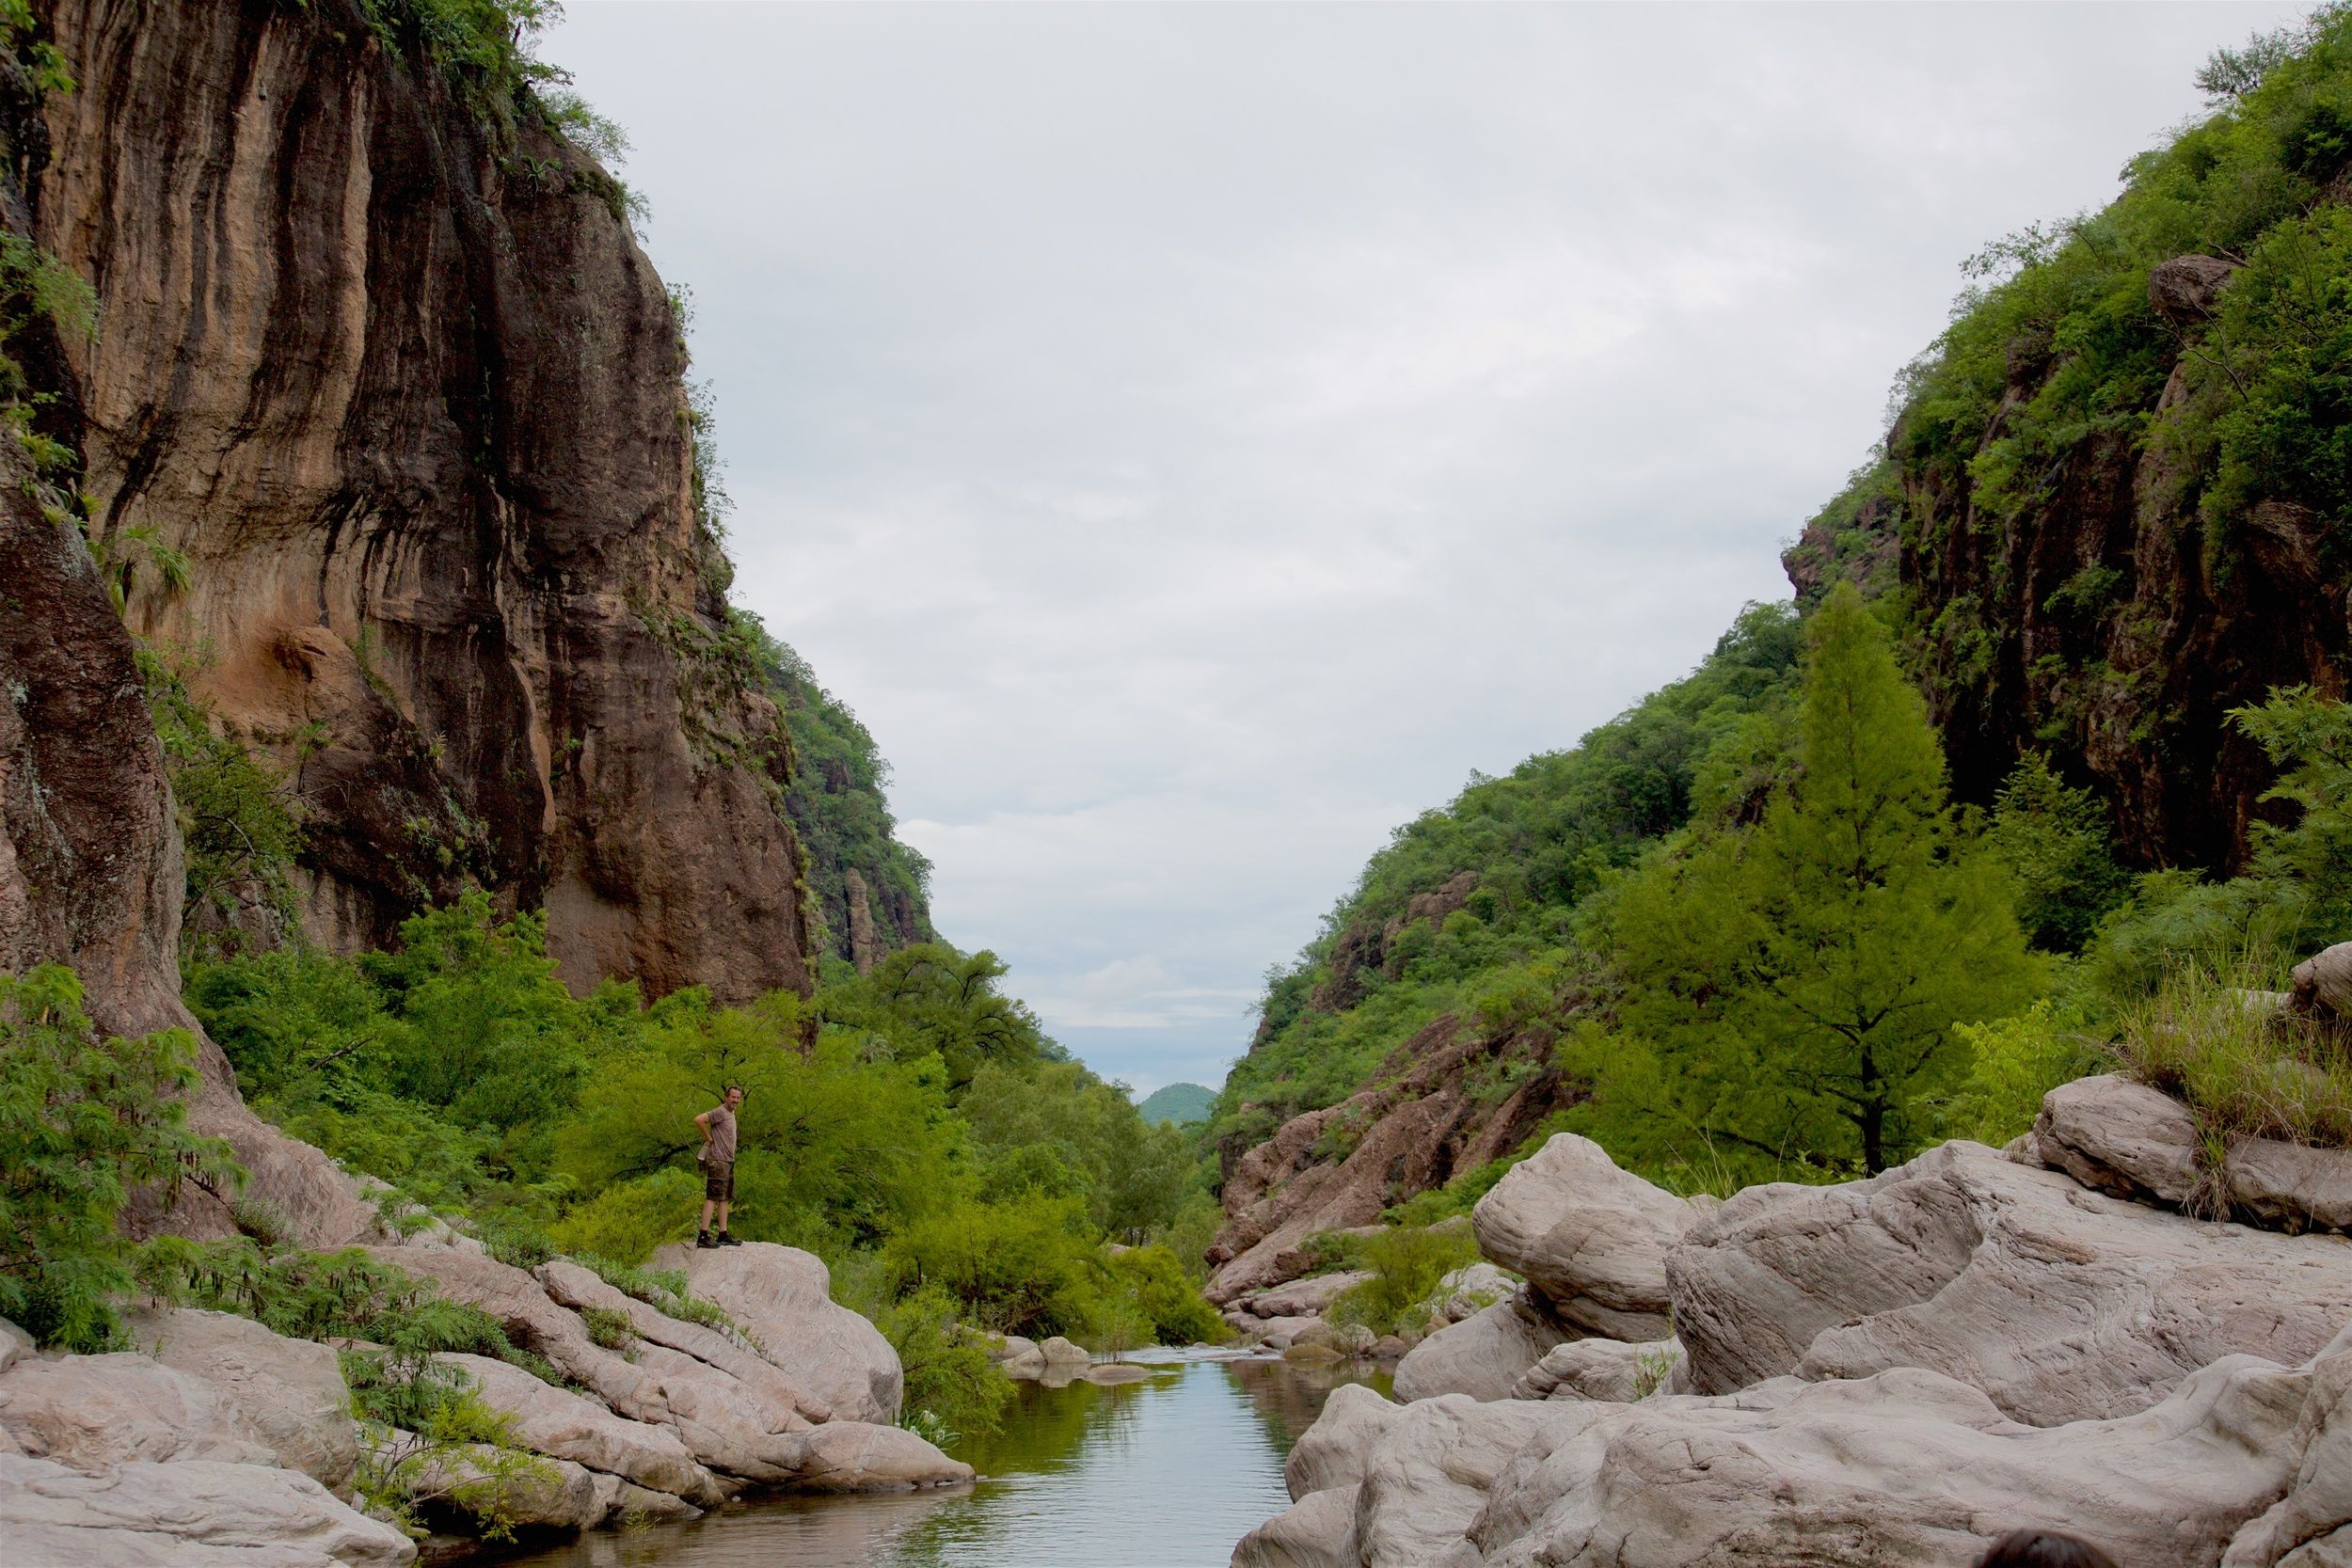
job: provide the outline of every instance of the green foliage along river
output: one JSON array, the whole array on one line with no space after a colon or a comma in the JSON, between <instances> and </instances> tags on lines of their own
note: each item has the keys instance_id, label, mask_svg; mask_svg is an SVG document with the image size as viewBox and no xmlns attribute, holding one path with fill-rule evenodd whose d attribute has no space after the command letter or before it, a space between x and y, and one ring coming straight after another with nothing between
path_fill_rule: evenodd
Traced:
<instances>
[{"instance_id":1,"label":"green foliage along river","mask_svg":"<svg viewBox=\"0 0 2352 1568\"><path fill-rule=\"evenodd\" d=\"M1155 1371L1148 1381L1102 1386L1082 1380L1058 1388L1023 1384L994 1437L953 1449L987 1479L951 1491L844 1498L789 1497L724 1510L688 1524L584 1535L556 1549L509 1559L502 1568L1206 1568L1228 1561L1235 1540L1289 1504L1281 1469L1290 1449L1341 1382L1372 1382L1386 1393L1386 1378L1340 1367L1304 1368L1279 1360L1149 1352Z\"/></svg>"}]
</instances>

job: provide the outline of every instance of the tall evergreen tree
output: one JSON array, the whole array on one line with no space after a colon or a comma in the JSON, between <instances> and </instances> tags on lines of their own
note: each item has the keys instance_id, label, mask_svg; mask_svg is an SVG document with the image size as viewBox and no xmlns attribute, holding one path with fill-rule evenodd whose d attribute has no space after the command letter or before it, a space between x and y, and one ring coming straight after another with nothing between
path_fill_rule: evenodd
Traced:
<instances>
[{"instance_id":1,"label":"tall evergreen tree","mask_svg":"<svg viewBox=\"0 0 2352 1568\"><path fill-rule=\"evenodd\" d=\"M1722 835L1635 879L1619 902L1614 924L1629 988L1620 1017L1640 1043L1613 1087L1609 1119L1649 1119L1652 1146L1697 1137L1778 1167L1884 1169L1932 1134L1929 1104L1965 1074L1968 1050L1951 1025L2010 1013L2029 1001L2041 973L2019 930L2004 869L1955 826L1947 801L1943 759L1918 694L1896 666L1887 636L1851 584L1839 584L1811 619L1798 738L1799 773L1751 833Z\"/></svg>"}]
</instances>

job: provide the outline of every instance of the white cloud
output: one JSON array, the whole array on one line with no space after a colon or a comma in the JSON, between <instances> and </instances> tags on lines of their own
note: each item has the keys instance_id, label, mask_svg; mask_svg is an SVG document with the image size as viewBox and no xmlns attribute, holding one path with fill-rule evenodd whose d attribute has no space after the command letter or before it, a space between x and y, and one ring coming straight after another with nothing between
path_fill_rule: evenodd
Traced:
<instances>
[{"instance_id":1,"label":"white cloud","mask_svg":"<svg viewBox=\"0 0 2352 1568\"><path fill-rule=\"evenodd\" d=\"M1556 748L1700 658L1742 600L1783 594L1775 554L1875 439L1890 377L1941 328L1960 259L2010 228L2105 201L2122 162L2197 105L2187 78L2208 49L2294 13L2287 6L2028 8L818 8L577 1L547 51L636 141L628 175L652 200L651 253L697 296L696 371L716 382L743 597L863 716L892 760L907 836L937 863L937 919L954 940L1005 956L1016 986L1089 1062L1139 1085L1214 1077L1246 1043L1260 974L1295 952L1394 825L1534 751Z\"/></svg>"}]
</instances>

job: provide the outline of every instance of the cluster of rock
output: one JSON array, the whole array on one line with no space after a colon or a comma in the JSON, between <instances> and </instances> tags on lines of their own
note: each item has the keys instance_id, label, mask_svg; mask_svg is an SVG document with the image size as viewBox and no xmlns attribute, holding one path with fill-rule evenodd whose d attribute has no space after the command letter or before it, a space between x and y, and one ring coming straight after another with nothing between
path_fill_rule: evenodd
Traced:
<instances>
[{"instance_id":1,"label":"cluster of rock","mask_svg":"<svg viewBox=\"0 0 2352 1568\"><path fill-rule=\"evenodd\" d=\"M734 1331L673 1318L564 1259L525 1272L463 1243L374 1246L371 1254L496 1317L513 1340L548 1361L570 1386L561 1388L502 1360L451 1354L489 1406L508 1418L514 1444L539 1460L500 1500L501 1513L518 1528L566 1531L630 1521L686 1518L752 1488L832 1492L899 1490L968 1482L974 1472L896 1424L902 1375L894 1351L867 1321L831 1301L824 1264L798 1249L755 1243L722 1250L673 1249L655 1263L685 1270L692 1294L723 1309ZM363 1441L335 1350L218 1312L164 1308L132 1321L135 1353L40 1356L18 1330L0 1350L0 1528L20 1560L55 1565L177 1563L260 1568L407 1562L415 1550L403 1531L361 1513L349 1500ZM583 1313L628 1325L622 1347L597 1342ZM469 1478L438 1470L416 1478L415 1490L437 1495ZM375 1438L395 1452L411 1438L396 1431ZM485 1454L447 1465L486 1474Z\"/></svg>"},{"instance_id":2,"label":"cluster of rock","mask_svg":"<svg viewBox=\"0 0 2352 1568\"><path fill-rule=\"evenodd\" d=\"M1224 1308L1222 1316L1242 1342L1279 1352L1288 1359L1305 1361L1360 1358L1393 1362L1405 1357L1428 1336L1479 1313L1515 1291L1519 1281L1483 1259L1449 1273L1396 1332L1377 1335L1362 1324L1334 1321L1331 1310L1351 1289L1375 1277L1369 1270L1337 1269L1286 1281L1238 1296ZM1470 1227L1466 1216L1431 1228ZM1342 1236L1378 1231L1371 1227L1336 1233Z\"/></svg>"},{"instance_id":3,"label":"cluster of rock","mask_svg":"<svg viewBox=\"0 0 2352 1568\"><path fill-rule=\"evenodd\" d=\"M1508 1174L1472 1215L1482 1251L1526 1280L1510 1297L1419 1344L1397 1369L1395 1403L1361 1386L1339 1388L1288 1462L1294 1506L1240 1543L1236 1568L1522 1565L1965 1564L2010 1528L2059 1528L2099 1543L2121 1561L2292 1568L2352 1564L2352 1245L2338 1233L2352 1153L2265 1149L2201 1178L2194 1124L2164 1095L2117 1078L2093 1078L2053 1092L2033 1132L2005 1151L1956 1141L1867 1180L1829 1187L1762 1185L1719 1204L1683 1200L1621 1171L1590 1141L1564 1134ZM2209 1221L2217 1180L2243 1224Z\"/></svg>"}]
</instances>

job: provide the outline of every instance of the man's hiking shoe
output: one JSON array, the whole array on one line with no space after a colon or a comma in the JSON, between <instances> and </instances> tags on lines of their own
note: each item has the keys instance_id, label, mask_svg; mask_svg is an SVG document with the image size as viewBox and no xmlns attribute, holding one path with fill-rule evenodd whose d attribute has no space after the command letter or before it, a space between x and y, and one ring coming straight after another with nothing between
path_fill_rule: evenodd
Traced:
<instances>
[{"instance_id":1,"label":"man's hiking shoe","mask_svg":"<svg viewBox=\"0 0 2352 1568\"><path fill-rule=\"evenodd\" d=\"M723 1247L727 1246L739 1246L742 1244L739 1239L733 1237L730 1232L723 1231L718 1236L716 1244Z\"/></svg>"},{"instance_id":2,"label":"man's hiking shoe","mask_svg":"<svg viewBox=\"0 0 2352 1568\"><path fill-rule=\"evenodd\" d=\"M719 1243L715 1243L707 1230L698 1231L696 1243L697 1249L712 1249Z\"/></svg>"}]
</instances>

